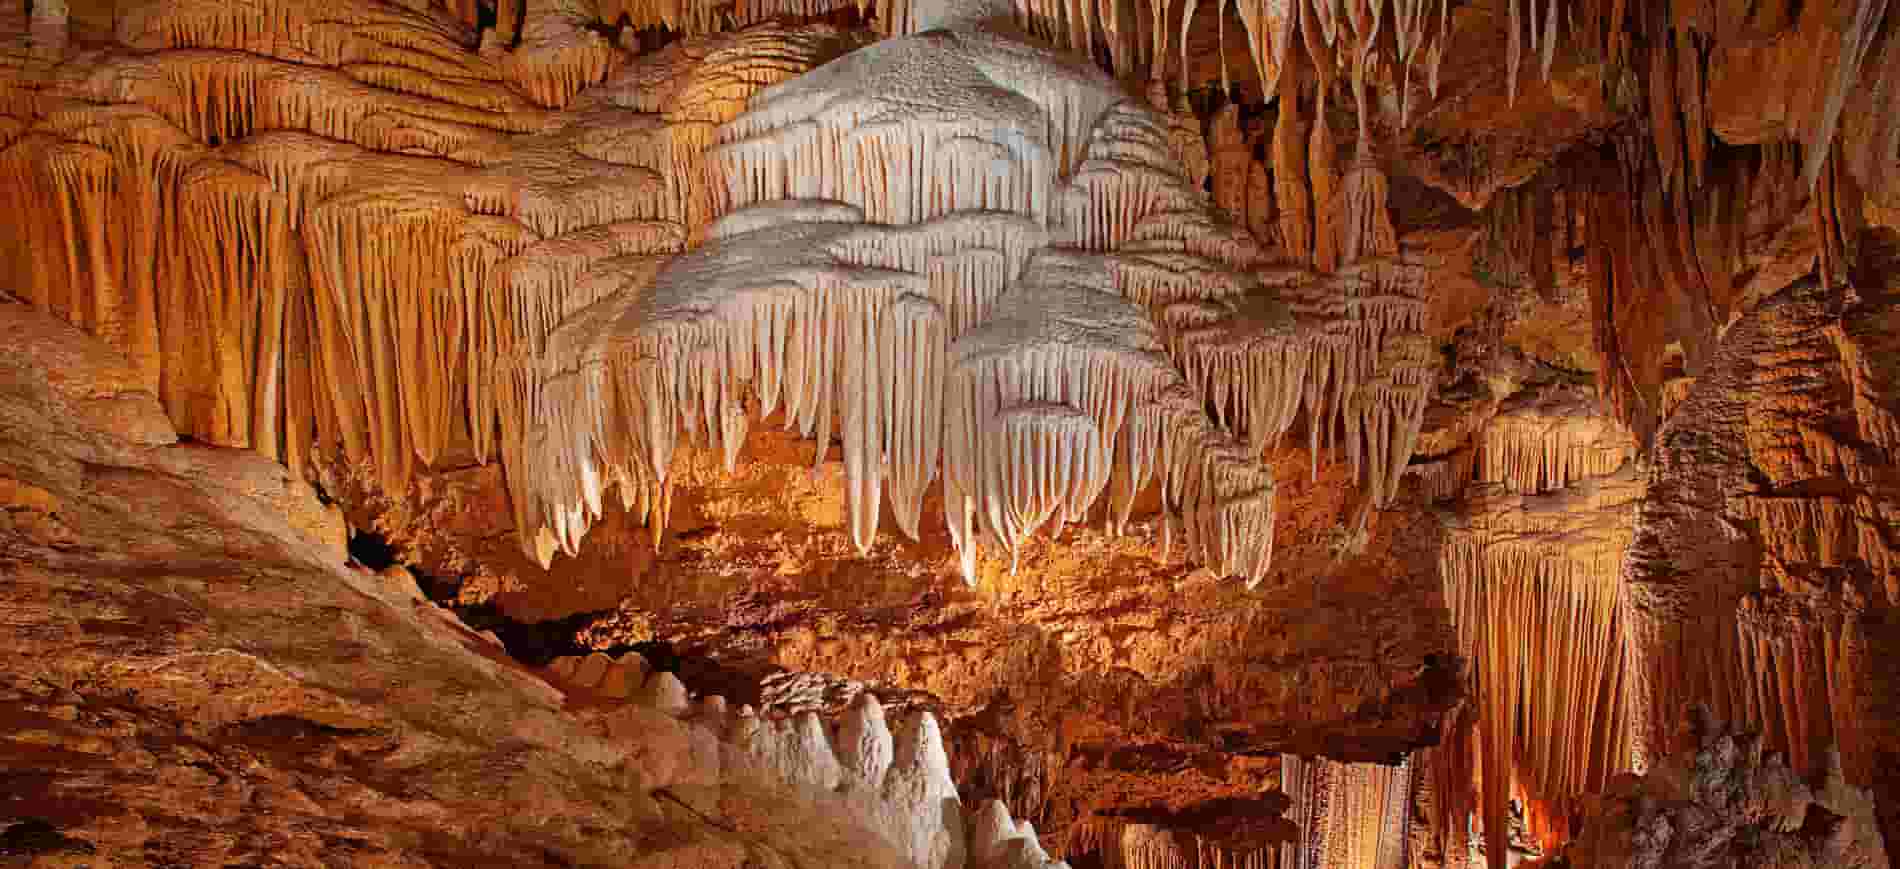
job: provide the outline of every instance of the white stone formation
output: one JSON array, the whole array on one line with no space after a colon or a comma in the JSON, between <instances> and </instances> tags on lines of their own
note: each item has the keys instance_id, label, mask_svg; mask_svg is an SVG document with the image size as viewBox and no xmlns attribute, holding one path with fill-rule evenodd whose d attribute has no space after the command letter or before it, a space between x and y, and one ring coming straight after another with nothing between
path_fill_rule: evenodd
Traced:
<instances>
[{"instance_id":1,"label":"white stone formation","mask_svg":"<svg viewBox=\"0 0 1900 869\"><path fill-rule=\"evenodd\" d=\"M1090 67L977 24L882 41L756 94L743 113L717 129L708 157L724 177L705 245L649 272L604 259L577 280L611 289L549 333L544 353L515 360L508 416L527 423L507 447L517 510L536 559L575 552L613 486L637 517L664 516L671 458L683 441L717 444L732 462L751 422L772 417L821 445L842 439L854 543L868 549L887 501L903 533L915 539L924 492L939 479L965 578L973 580L982 547L1014 555L1030 534L1083 520L1107 492L1110 528L1119 530L1141 490L1161 485L1167 526L1182 525L1193 560L1256 582L1270 564L1274 484L1257 454L1306 413L1313 443L1344 446L1375 504L1387 501L1410 453L1430 381L1430 360L1402 339L1423 327L1418 267L1373 257L1327 277L1276 264L1246 229L1226 223L1184 173L1167 121ZM946 22L982 18L944 12Z\"/></svg>"},{"instance_id":2,"label":"white stone formation","mask_svg":"<svg viewBox=\"0 0 1900 869\"><path fill-rule=\"evenodd\" d=\"M701 738L714 738L736 749L788 786L829 799L858 814L868 829L883 836L909 865L921 869L1065 869L1068 864L1048 858L1031 824L1014 822L1006 806L996 799L965 807L952 780L941 727L929 711L908 712L892 726L874 693L857 693L838 720L828 721L809 709L792 715L762 714L748 706L729 711L723 698L714 696L692 701L678 678L670 672L650 673L645 657L633 652L614 658L595 654L554 659L547 671L560 688L584 697L620 700L680 722ZM717 752L698 752L716 758Z\"/></svg>"}]
</instances>

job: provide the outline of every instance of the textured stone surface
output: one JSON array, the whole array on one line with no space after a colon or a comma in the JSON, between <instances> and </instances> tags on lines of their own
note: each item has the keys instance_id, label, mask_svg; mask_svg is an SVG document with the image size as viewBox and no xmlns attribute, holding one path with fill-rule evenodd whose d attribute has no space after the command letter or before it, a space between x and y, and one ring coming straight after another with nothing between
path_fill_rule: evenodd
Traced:
<instances>
[{"instance_id":1,"label":"textured stone surface","mask_svg":"<svg viewBox=\"0 0 1900 869\"><path fill-rule=\"evenodd\" d=\"M1847 867L1877 869L1890 865L1877 824L1872 792L1847 784L1837 754L1829 753L1817 778L1811 779L1790 768L1782 754L1765 750L1760 733L1732 731L1699 707L1699 718L1684 730L1684 751L1661 760L1646 776L1626 776L1613 783L1591 811L1575 842L1551 865L1575 867L1711 867L1722 866Z\"/></svg>"},{"instance_id":2,"label":"textured stone surface","mask_svg":"<svg viewBox=\"0 0 1900 869\"><path fill-rule=\"evenodd\" d=\"M562 709L560 695L401 582L344 565L334 543L309 535L296 518L317 508L308 489L285 482L280 466L247 452L172 444L156 402L111 350L16 303L0 306L0 469L6 524L0 526L0 669L0 822L9 853L45 865L211 865L262 860L290 865L541 865L736 866L761 853L801 866L891 865L872 835L761 780L732 777L712 787L709 813L692 811L648 793L657 784L687 780L665 735L648 728L591 728Z\"/></svg>"}]
</instances>

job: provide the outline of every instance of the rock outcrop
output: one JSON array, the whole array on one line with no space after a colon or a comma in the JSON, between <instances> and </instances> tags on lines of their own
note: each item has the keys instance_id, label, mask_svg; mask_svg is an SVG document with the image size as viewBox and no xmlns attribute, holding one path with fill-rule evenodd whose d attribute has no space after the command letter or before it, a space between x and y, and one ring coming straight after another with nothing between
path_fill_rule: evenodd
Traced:
<instances>
[{"instance_id":1,"label":"rock outcrop","mask_svg":"<svg viewBox=\"0 0 1900 869\"><path fill-rule=\"evenodd\" d=\"M125 358L43 313L7 300L0 310L0 608L6 612L0 690L8 711L0 725L0 833L9 854L53 865L214 865L258 860L287 864L472 865L502 860L514 865L740 866L760 855L802 866L897 866L900 860L854 817L831 812L740 766L700 783L690 806L667 794L672 747L659 731L596 732L563 708L560 695L405 583L346 565L332 521L311 489L256 453L177 442L159 402Z\"/></svg>"},{"instance_id":2,"label":"rock outcrop","mask_svg":"<svg viewBox=\"0 0 1900 869\"><path fill-rule=\"evenodd\" d=\"M1879 831L1871 792L1846 783L1838 753L1828 751L1817 784L1788 765L1786 755L1766 749L1760 732L1736 732L1710 717L1706 707L1698 707L1699 715L1689 726L1684 751L1660 760L1646 775L1619 777L1592 809L1574 843L1546 865L1570 867L1678 867L1757 866L1877 869L1891 865Z\"/></svg>"}]
</instances>

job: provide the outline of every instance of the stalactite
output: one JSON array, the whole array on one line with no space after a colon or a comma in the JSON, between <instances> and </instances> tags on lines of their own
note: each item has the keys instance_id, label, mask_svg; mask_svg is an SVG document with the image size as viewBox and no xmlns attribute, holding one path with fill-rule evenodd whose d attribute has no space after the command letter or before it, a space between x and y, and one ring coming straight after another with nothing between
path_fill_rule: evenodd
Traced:
<instances>
[{"instance_id":1,"label":"stalactite","mask_svg":"<svg viewBox=\"0 0 1900 869\"><path fill-rule=\"evenodd\" d=\"M1485 271L1493 282L1535 288L1543 299L1553 298L1556 287L1556 249L1560 242L1555 233L1555 185L1543 179L1534 179L1525 184L1500 190L1492 196L1484 210L1485 226L1481 255Z\"/></svg>"},{"instance_id":2,"label":"stalactite","mask_svg":"<svg viewBox=\"0 0 1900 869\"><path fill-rule=\"evenodd\" d=\"M1373 507L1384 507L1397 495L1400 481L1415 446L1434 381L1438 356L1435 347L1421 335L1408 335L1389 342L1371 377L1354 390L1346 415L1345 447L1356 478L1363 486Z\"/></svg>"},{"instance_id":3,"label":"stalactite","mask_svg":"<svg viewBox=\"0 0 1900 869\"><path fill-rule=\"evenodd\" d=\"M1874 77L1855 92L1842 119L1841 136L1850 171L1862 189L1872 191L1893 189L1900 184L1900 19L1900 13L1888 17L1885 37L1864 64L1865 74Z\"/></svg>"},{"instance_id":4,"label":"stalactite","mask_svg":"<svg viewBox=\"0 0 1900 869\"><path fill-rule=\"evenodd\" d=\"M1701 187L1665 194L1661 167L1638 139L1623 139L1613 153L1580 168L1583 191L1575 191L1586 241L1585 271L1592 307L1594 342L1607 363L1598 370L1600 395L1617 417L1646 440L1662 416L1663 358L1672 341L1681 347L1687 372L1693 376L1711 351L1719 325L1731 316L1746 258L1744 240L1753 219L1741 216L1755 208L1765 209L1771 222L1790 217L1798 200L1776 191L1795 191L1797 164L1773 148L1712 154Z\"/></svg>"},{"instance_id":5,"label":"stalactite","mask_svg":"<svg viewBox=\"0 0 1900 869\"><path fill-rule=\"evenodd\" d=\"M1340 762L1328 759L1281 755L1281 787L1292 803L1287 815L1300 829L1300 839L1281 847L1279 866L1283 869L1319 869L1323 867L1349 867L1353 869L1400 869L1408 864L1409 820L1412 766L1410 758L1396 766Z\"/></svg>"},{"instance_id":6,"label":"stalactite","mask_svg":"<svg viewBox=\"0 0 1900 869\"><path fill-rule=\"evenodd\" d=\"M823 441L843 424L856 542L868 547L884 498L914 536L922 493L940 472L934 424L916 413L951 374L950 341L981 341L981 324L1009 315L1004 297L1055 219L1090 250L1077 310L1136 303L1114 314L1132 341L1097 378L1126 404L1028 400L996 417L994 451L1045 451L1021 466L997 461L950 484L984 503L983 535L1012 549L1033 527L1077 521L1102 490L1114 490L1116 528L1141 487L1157 482L1195 560L1257 580L1271 548L1271 479L1249 457L1308 409L1315 430L1344 428L1354 387L1371 379L1388 337L1418 327L1409 300L1359 297L1364 281L1351 275L1282 304L1312 278L1290 273L1254 280L1269 254L1247 230L1217 218L1199 189L1199 132L1180 108L1163 118L1129 102L1089 67L1041 56L1042 76L1019 76L1023 48L980 31L893 40L791 83L824 55L824 40L769 25L691 47L614 77L568 7L504 23L499 55L469 55L459 9L417 13L349 0L324 13L282 2L237 7L175 0L120 19L121 35L155 53L117 60L79 85L88 99L145 102L186 134L81 143L16 135L2 161L18 170L23 208L54 196L68 214L8 261L29 287L69 286L98 271L91 294L46 303L143 357L184 428L300 464L319 451L374 465L381 487L400 492L418 467L464 447L506 462L524 545L542 559L575 546L612 487L639 517L664 518L675 432L735 454L751 418L787 405L792 426ZM918 225L914 230L855 228L812 250L801 302L637 340L615 330L627 295L661 279L660 254L700 237L804 220L771 203L803 192L856 204L865 219ZM1016 97L910 129L867 123L907 77L936 94L947 79L988 94L1004 84ZM120 232L125 248L82 240L109 191L143 201L144 226L186 223L178 209L203 217L187 237ZM860 379L803 362L827 351L879 358L880 370L911 369L911 380ZM518 81L531 98L585 117L570 123L487 85L511 77L511 63L553 72L546 82ZM205 295L170 300L166 269L191 271ZM1216 399L1220 419L1245 431L1245 449L1202 416L1196 395ZM541 50L576 51L577 64L529 62ZM1136 468L1114 479L1104 470L1120 454ZM142 109L148 120L110 129L171 129ZM1354 413L1386 402L1375 383ZM155 177L154 188L107 181L119 177ZM159 265L147 275L132 265L143 251ZM36 250L86 251L43 263ZM1250 176L1224 186L1230 193L1265 183ZM922 73L866 76L881 64ZM1193 373L1174 373L1169 350Z\"/></svg>"},{"instance_id":7,"label":"stalactite","mask_svg":"<svg viewBox=\"0 0 1900 869\"><path fill-rule=\"evenodd\" d=\"M177 215L176 197L180 176L203 150L149 111L130 106L66 107L48 116L37 130L15 140L0 157L0 177L6 178L0 200L17 214L43 215L43 219L23 221L0 245L0 266L17 293L102 337L122 351L154 391L175 396L178 385L164 383L165 338L188 334L183 324L165 331L168 295L184 291L175 236L166 227Z\"/></svg>"},{"instance_id":8,"label":"stalactite","mask_svg":"<svg viewBox=\"0 0 1900 869\"><path fill-rule=\"evenodd\" d=\"M1250 171L1254 158L1240 128L1238 106L1230 104L1217 111L1212 124L1211 147L1213 160L1212 191L1215 204L1232 220L1245 220L1249 212Z\"/></svg>"},{"instance_id":9,"label":"stalactite","mask_svg":"<svg viewBox=\"0 0 1900 869\"><path fill-rule=\"evenodd\" d=\"M340 70L300 65L247 54L205 49L165 51L153 56L120 58L110 61L114 69L91 80L97 88L87 96L102 101L135 101L151 106L201 142L224 142L247 136L258 130L303 130L380 151L418 152L479 162L504 146L504 134L538 131L548 123L544 114L527 110L495 112L443 102L427 96L392 91L356 80Z\"/></svg>"},{"instance_id":10,"label":"stalactite","mask_svg":"<svg viewBox=\"0 0 1900 869\"><path fill-rule=\"evenodd\" d=\"M1476 778L1483 788L1473 801L1483 822L1485 854L1494 868L1506 865L1511 800L1525 799L1549 846L1564 835L1562 823L1578 795L1596 792L1632 762L1634 746L1628 695L1635 664L1623 601L1620 560L1630 538L1629 510L1639 489L1633 467L1627 464L1616 475L1592 478L1551 494L1532 497L1505 494L1495 483L1481 486L1469 522L1452 528L1440 557L1440 569L1463 655L1472 662L1481 704L1473 717L1481 772L1460 782L1446 781L1443 797L1464 806L1460 795ZM1464 765L1451 757L1453 778Z\"/></svg>"},{"instance_id":11,"label":"stalactite","mask_svg":"<svg viewBox=\"0 0 1900 869\"><path fill-rule=\"evenodd\" d=\"M194 356L211 364L188 378L200 387L212 386L194 410L173 409L173 417L190 420L189 429L215 443L252 447L273 459L282 459L278 428L286 360L284 333L289 305L305 296L300 252L294 245L289 204L264 177L232 164L206 161L195 165L180 183L181 236L187 268L198 292L183 294L184 315L193 333L183 339L202 343Z\"/></svg>"},{"instance_id":12,"label":"stalactite","mask_svg":"<svg viewBox=\"0 0 1900 869\"><path fill-rule=\"evenodd\" d=\"M1476 449L1462 448L1448 455L1427 460L1416 459L1405 467L1405 473L1418 480L1411 488L1429 501L1441 501L1453 499L1461 495L1475 476L1475 467L1478 454Z\"/></svg>"},{"instance_id":13,"label":"stalactite","mask_svg":"<svg viewBox=\"0 0 1900 869\"><path fill-rule=\"evenodd\" d=\"M1247 228L1262 245L1278 246L1279 219L1272 176L1268 164L1258 156L1271 146L1265 140L1268 134L1261 134L1247 144L1249 157L1245 198Z\"/></svg>"},{"instance_id":14,"label":"stalactite","mask_svg":"<svg viewBox=\"0 0 1900 869\"><path fill-rule=\"evenodd\" d=\"M1237 0L1239 14L1246 28L1259 82L1264 93L1270 95L1276 92L1279 78L1290 59L1296 22L1295 3L1302 0Z\"/></svg>"},{"instance_id":15,"label":"stalactite","mask_svg":"<svg viewBox=\"0 0 1900 869\"><path fill-rule=\"evenodd\" d=\"M1247 265L1251 241L1175 215L1205 210L1204 200L1182 179L1165 126L1134 104L1109 105L1080 72L1064 72L1048 85L1012 81L1028 95L1009 112L1049 118L1010 127L1050 131L1055 148L1016 138L1007 152L1023 162L997 163L987 150L968 151L971 130L999 129L979 114L942 127L860 131L842 105L891 99L891 76L865 73L861 64L939 63L939 36L927 34L864 50L826 69L844 71L775 87L720 133L719 159L733 181L735 209L711 229L707 247L667 266L639 301L597 305L549 338L547 360L516 363L507 414L548 421L508 437L530 474L512 475L523 528L544 528L535 555L574 550L608 486L627 480L636 491L665 485L678 421L690 436L731 438L734 401L754 395L762 415L785 403L788 423L825 444L834 415L843 426L854 541L868 547L885 488L903 527L913 536L921 493L938 471L935 405L919 398L949 390L942 468L953 533L970 572L980 535L1011 552L1045 523L1078 522L1108 484L1111 455L1133 457L1119 501L1157 479L1186 525L1190 556L1226 573L1258 579L1271 547L1271 477L1204 421L1184 394L1143 311L1119 299L1111 259L1095 254L1026 254L1044 243L1038 222L1061 202L1082 244L1102 250L1175 238L1186 250ZM915 152L944 154L894 176L950 184L913 192L883 181L890 160ZM967 69L972 86L986 80L990 54L962 51L950 69ZM781 152L765 144L814 133L843 145ZM1053 173L1064 161L1076 169L1058 196ZM1076 327L1106 339L1094 347L1074 342ZM878 218L910 225L884 229L859 223ZM835 129L802 121L815 108ZM879 84L872 94L845 71Z\"/></svg>"},{"instance_id":16,"label":"stalactite","mask_svg":"<svg viewBox=\"0 0 1900 869\"><path fill-rule=\"evenodd\" d=\"M1283 72L1280 81L1279 105L1271 146L1272 169L1275 198L1278 205L1281 246L1288 256L1299 262L1311 262L1313 255L1313 219L1314 203L1307 177L1306 127L1301 113L1298 67L1293 66Z\"/></svg>"},{"instance_id":17,"label":"stalactite","mask_svg":"<svg viewBox=\"0 0 1900 869\"><path fill-rule=\"evenodd\" d=\"M1535 493L1558 490L1588 478L1607 476L1637 457L1637 445L1631 434L1612 420L1593 414L1591 408L1567 393L1554 393L1504 408L1487 423L1480 438L1478 480L1502 485L1508 492Z\"/></svg>"},{"instance_id":18,"label":"stalactite","mask_svg":"<svg viewBox=\"0 0 1900 869\"><path fill-rule=\"evenodd\" d=\"M1314 35L1308 37L1308 46L1318 73L1316 106L1307 144L1307 175L1312 197L1312 263L1320 272L1332 272L1341 265L1341 236L1340 219L1346 208L1338 199L1340 180L1335 165L1337 154L1328 117L1328 100L1335 63L1335 47L1318 43Z\"/></svg>"},{"instance_id":19,"label":"stalactite","mask_svg":"<svg viewBox=\"0 0 1900 869\"><path fill-rule=\"evenodd\" d=\"M1271 549L1272 485L1270 477L1202 421L1196 403L1169 395L1178 382L1141 310L1112 296L1114 281L1107 259L1090 255L1045 253L998 303L990 320L959 340L953 350L946 428L946 510L966 571L972 570L978 532L1013 555L1027 536L1052 520L1058 526L1079 521L1110 481L1110 460L1127 481L1117 482L1114 515L1124 517L1133 496L1156 478L1162 484L1166 509L1186 516L1190 557L1224 573L1259 580ZM1032 452L1036 462L1016 458L1027 450L1059 449L1069 457Z\"/></svg>"},{"instance_id":20,"label":"stalactite","mask_svg":"<svg viewBox=\"0 0 1900 869\"><path fill-rule=\"evenodd\" d=\"M511 47L501 58L498 67L511 83L537 105L557 109L568 104L581 89L604 80L618 56L609 40L589 26L599 12L583 0L525 0L524 22Z\"/></svg>"}]
</instances>

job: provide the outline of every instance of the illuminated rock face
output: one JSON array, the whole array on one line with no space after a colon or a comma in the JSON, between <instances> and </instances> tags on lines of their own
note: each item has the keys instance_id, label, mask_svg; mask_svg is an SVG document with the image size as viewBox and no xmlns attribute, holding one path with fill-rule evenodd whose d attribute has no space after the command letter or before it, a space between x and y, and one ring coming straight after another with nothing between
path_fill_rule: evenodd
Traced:
<instances>
[{"instance_id":1,"label":"illuminated rock face","mask_svg":"<svg viewBox=\"0 0 1900 869\"><path fill-rule=\"evenodd\" d=\"M1814 777L1837 750L1843 788L1872 787L1872 817L1895 833L1896 687L1879 666L1895 649L1891 234L1900 193L1900 11L1871 0L1696 5L1583 0L1242 0L1238 3L527 1L46 3L0 8L0 206L20 217L0 239L0 286L123 354L125 391L154 396L166 426L97 394L85 421L157 450L172 430L199 442L166 473L220 468L209 445L253 451L241 480L296 529L339 543L340 519L385 537L403 562L460 581L460 597L521 619L582 618L563 643L609 648L664 638L747 672L825 671L933 695L939 715L893 731L860 703L839 719L692 728L689 684L598 656L560 677L628 707L596 723L618 738L649 727L671 740L636 747L645 776L698 786L723 781L737 745L782 780L834 794L911 865L1047 865L1049 853L1161 866L1455 865L1555 850L1619 773L1667 768L1671 723L1699 701ZM55 550L85 543L47 485L6 482L8 535ZM1275 787L1300 831L1248 836L1193 820L1195 806L1264 805Z\"/></svg>"}]
</instances>

